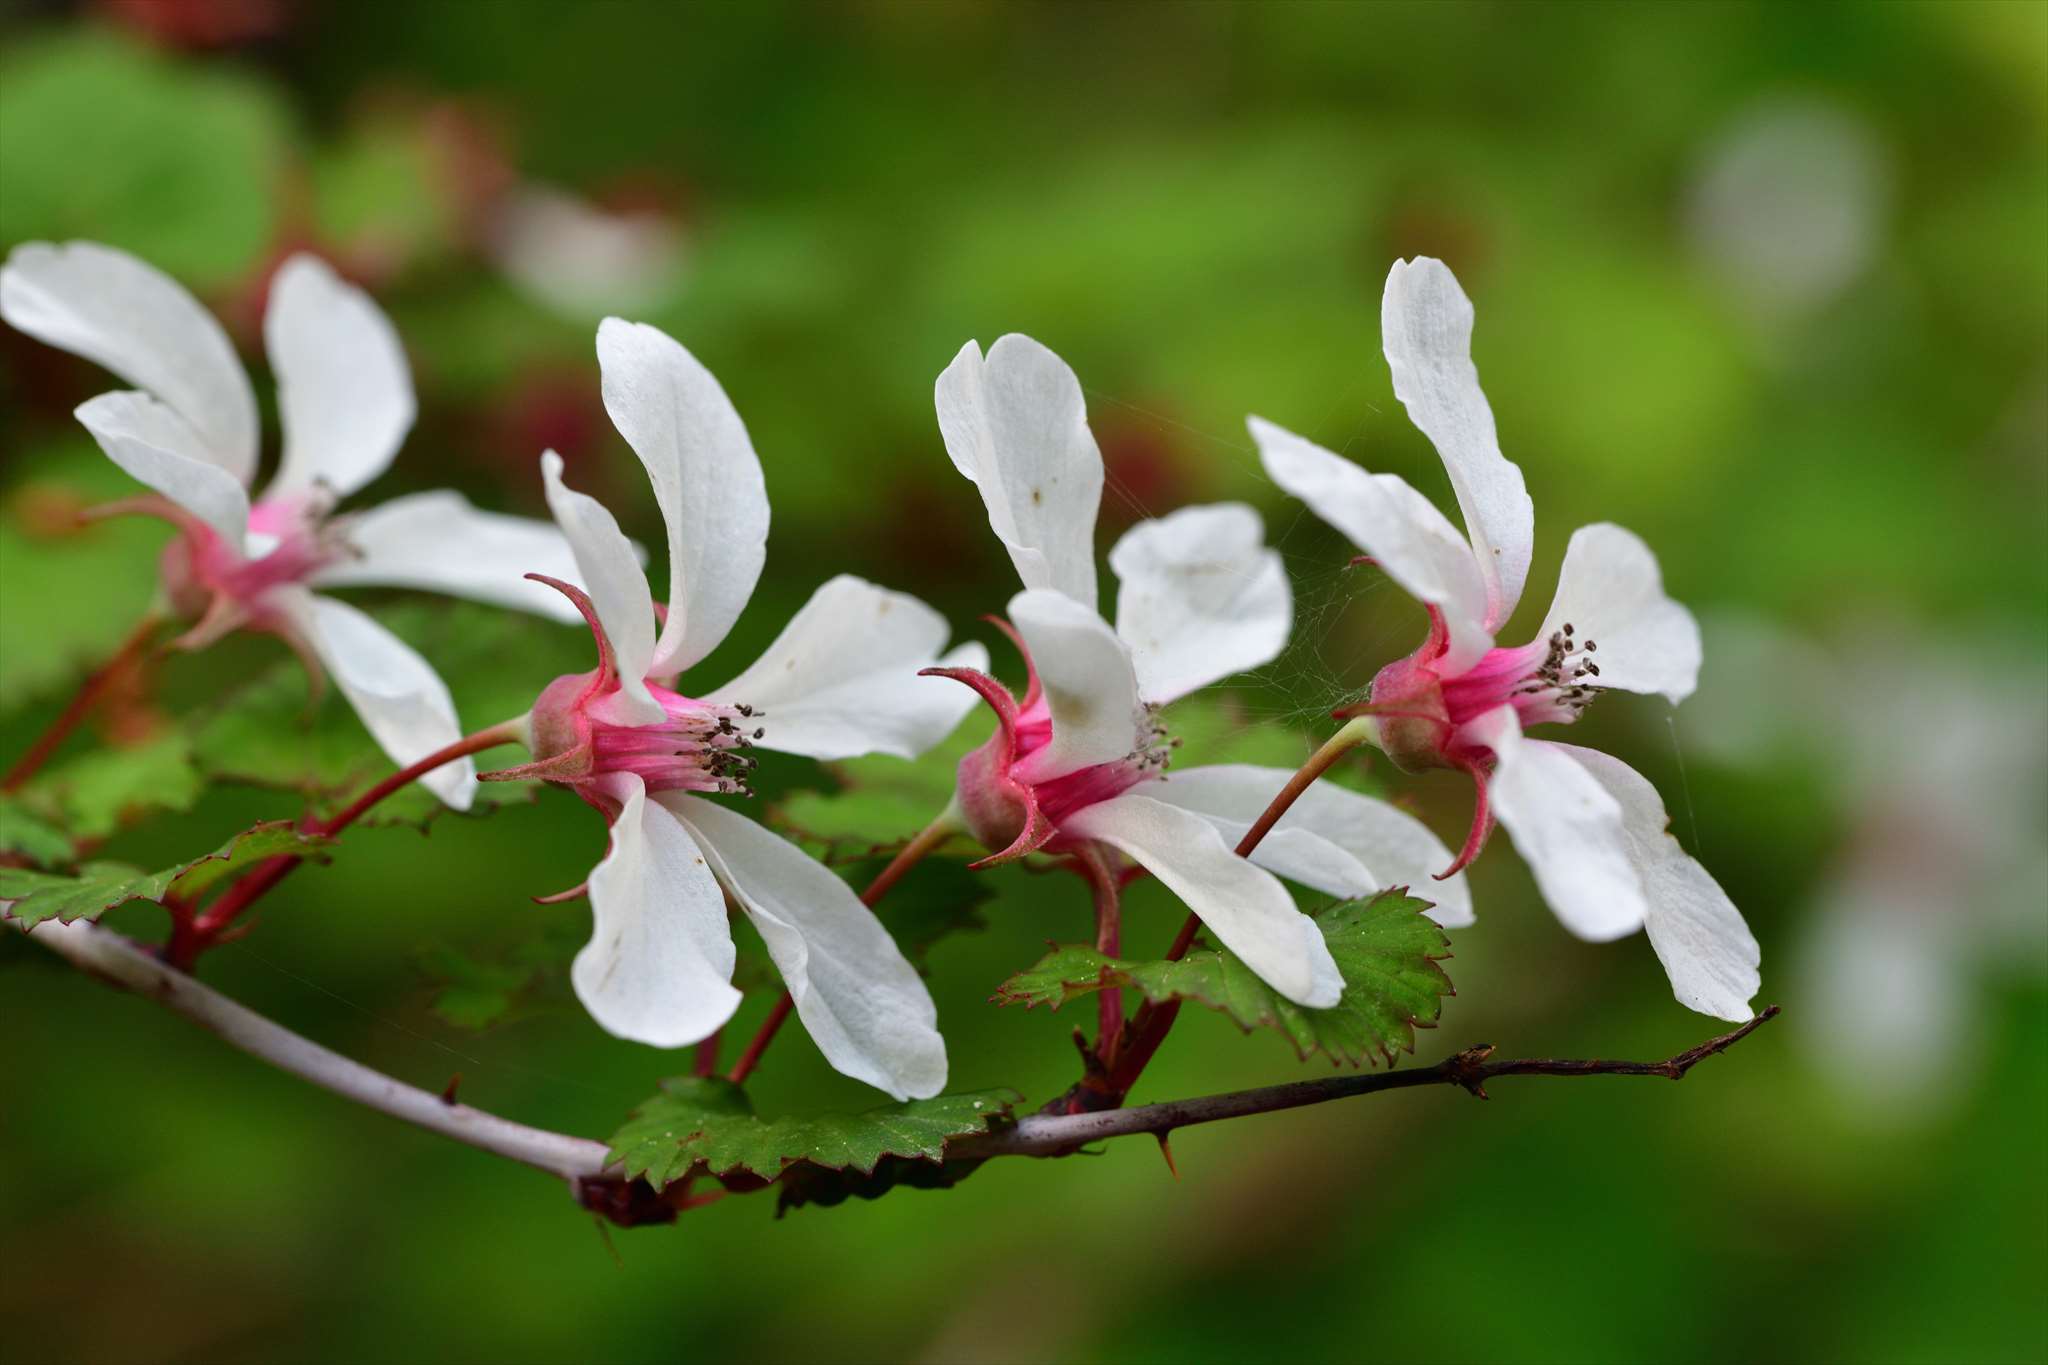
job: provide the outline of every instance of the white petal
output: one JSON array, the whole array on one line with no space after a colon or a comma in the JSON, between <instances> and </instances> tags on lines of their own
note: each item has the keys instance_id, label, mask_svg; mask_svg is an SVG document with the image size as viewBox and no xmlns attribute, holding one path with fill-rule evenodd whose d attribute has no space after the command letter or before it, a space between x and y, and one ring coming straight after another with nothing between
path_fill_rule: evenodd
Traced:
<instances>
[{"instance_id":1,"label":"white petal","mask_svg":"<svg viewBox=\"0 0 2048 1365\"><path fill-rule=\"evenodd\" d=\"M1006 546L1024 587L1056 589L1092 610L1098 606L1094 537L1103 481L1102 459L1086 420L1085 400L1075 374L1058 356L1029 337L1009 333L991 346L985 361L974 341L965 345L935 383L935 400L943 441L956 468L980 489L993 531Z\"/></svg>"},{"instance_id":2,"label":"white petal","mask_svg":"<svg viewBox=\"0 0 2048 1365\"><path fill-rule=\"evenodd\" d=\"M209 458L198 434L169 407L146 393L128 391L103 394L80 405L74 413L117 466L205 522L239 553L244 549L249 516L249 503L243 484Z\"/></svg>"},{"instance_id":3,"label":"white petal","mask_svg":"<svg viewBox=\"0 0 2048 1365\"><path fill-rule=\"evenodd\" d=\"M1523 738L1513 707L1504 705L1467 724L1461 737L1491 748L1499 759L1488 788L1492 811L1530 867L1548 904L1570 931L1583 939L1608 942L1643 927L1649 907L1620 802L1568 752L1569 746Z\"/></svg>"},{"instance_id":4,"label":"white petal","mask_svg":"<svg viewBox=\"0 0 2048 1365\"><path fill-rule=\"evenodd\" d=\"M162 399L198 435L204 459L220 467L246 488L253 477L257 456L258 417L250 382L222 326L181 286L151 266L122 251L87 241L64 244L26 243L14 248L0 274L0 317L24 333L95 362Z\"/></svg>"},{"instance_id":5,"label":"white petal","mask_svg":"<svg viewBox=\"0 0 2048 1365\"><path fill-rule=\"evenodd\" d=\"M1474 309L1449 269L1439 260L1422 257L1394 263L1386 283L1382 308L1383 347L1392 375L1394 389L1416 426L1428 436L1445 462L1487 590L1486 628L1495 630L1512 615L1526 580L1533 547L1533 507L1520 469L1501 454L1492 414L1470 356Z\"/></svg>"},{"instance_id":6,"label":"white petal","mask_svg":"<svg viewBox=\"0 0 2048 1365\"><path fill-rule=\"evenodd\" d=\"M1061 835L1098 840L1113 846L1146 867L1198 915L1216 937L1274 989L1295 1002L1313 1008L1328 1008L1338 1003L1344 984L1315 921L1297 909L1290 895L1275 877L1236 855L1214 826L1199 815L1133 792L1083 809L1061 821Z\"/></svg>"},{"instance_id":7,"label":"white petal","mask_svg":"<svg viewBox=\"0 0 2048 1365\"><path fill-rule=\"evenodd\" d=\"M367 294L340 279L323 261L299 253L286 261L273 276L264 326L266 346L276 378L284 441L282 463L269 491L273 494L326 488L339 499L363 487L388 467L413 423L417 409L408 363L393 325Z\"/></svg>"},{"instance_id":8,"label":"white petal","mask_svg":"<svg viewBox=\"0 0 2048 1365\"><path fill-rule=\"evenodd\" d=\"M1110 552L1110 564L1119 579L1116 627L1131 649L1143 699L1156 704L1170 701L1218 680L1272 661L1285 647L1291 624L1291 594L1279 552L1264 547L1262 522L1251 507L1232 503L1185 508L1131 527Z\"/></svg>"},{"instance_id":9,"label":"white petal","mask_svg":"<svg viewBox=\"0 0 2048 1365\"><path fill-rule=\"evenodd\" d=\"M936 1096L944 1087L947 1071L945 1044L935 1027L937 1010L925 985L881 923L842 880L791 843L737 813L697 797L676 793L659 797L691 827L719 879L761 933L808 1032L833 1068L902 1099Z\"/></svg>"},{"instance_id":10,"label":"white petal","mask_svg":"<svg viewBox=\"0 0 2048 1365\"><path fill-rule=\"evenodd\" d=\"M1488 589L1471 546L1434 505L1396 475L1376 475L1310 441L1254 416L1247 422L1269 477L1373 558L1377 567L1417 599L1441 609L1451 636L1445 671L1455 674L1479 659L1494 644L1487 622Z\"/></svg>"},{"instance_id":11,"label":"white petal","mask_svg":"<svg viewBox=\"0 0 2048 1365\"><path fill-rule=\"evenodd\" d=\"M1546 638L1565 623L1573 624L1578 642L1593 641L1599 649L1587 658L1599 666L1598 684L1643 693L1660 693L1676 704L1694 692L1702 658L1701 633L1690 611L1664 594L1656 558L1638 536L1616 525L1595 524L1580 528L1571 538L1560 573L1558 590L1538 638Z\"/></svg>"},{"instance_id":12,"label":"white petal","mask_svg":"<svg viewBox=\"0 0 2048 1365\"><path fill-rule=\"evenodd\" d=\"M1057 590L1033 589L1016 595L1009 604L1009 616L1032 655L1054 724L1050 743L1018 764L1018 777L1034 783L1127 756L1137 748L1143 711L1129 649L1095 612Z\"/></svg>"},{"instance_id":13,"label":"white petal","mask_svg":"<svg viewBox=\"0 0 2048 1365\"><path fill-rule=\"evenodd\" d=\"M1281 876L1331 896L1355 900L1400 885L1433 904L1429 916L1444 927L1464 927L1474 921L1469 890L1462 872L1440 882L1433 876L1453 862L1453 855L1422 822L1394 806L1324 781L1307 788L1249 855L1253 862ZM1198 814L1215 826L1234 848L1294 774L1286 769L1230 764L1174 771L1144 790L1151 798Z\"/></svg>"},{"instance_id":14,"label":"white petal","mask_svg":"<svg viewBox=\"0 0 2048 1365\"><path fill-rule=\"evenodd\" d=\"M764 562L769 509L761 467L741 419L716 379L681 345L655 327L607 318L596 333L604 402L613 422L646 467L667 527L670 577L667 618L656 649L653 671L660 675L680 672L710 653L725 637L753 592Z\"/></svg>"},{"instance_id":15,"label":"white petal","mask_svg":"<svg viewBox=\"0 0 2048 1365\"><path fill-rule=\"evenodd\" d=\"M912 759L944 738L977 702L974 692L944 678L918 678L918 670L936 664L950 630L943 616L919 600L844 574L822 585L753 665L730 683L709 693L707 700L746 704L762 716L760 747L829 761L878 752ZM986 651L973 644L964 666L986 668Z\"/></svg>"},{"instance_id":16,"label":"white petal","mask_svg":"<svg viewBox=\"0 0 2048 1365\"><path fill-rule=\"evenodd\" d=\"M645 679L651 671L656 639L652 598L633 546L607 509L595 499L566 487L561 478L562 458L551 449L542 455L542 469L548 504L573 552L582 585L590 596L614 653L621 683L607 719L620 725L653 725L664 719L664 712L646 688Z\"/></svg>"},{"instance_id":17,"label":"white petal","mask_svg":"<svg viewBox=\"0 0 2048 1365\"><path fill-rule=\"evenodd\" d=\"M315 653L379 745L400 767L415 762L463 737L455 709L446 685L425 658L375 620L347 603L289 586L272 593L307 646ZM465 811L473 798L476 784L473 762L467 757L439 767L420 781L447 805Z\"/></svg>"},{"instance_id":18,"label":"white petal","mask_svg":"<svg viewBox=\"0 0 2048 1365\"><path fill-rule=\"evenodd\" d=\"M704 853L683 822L661 804L647 799L641 779L631 774L615 774L605 779L622 810L610 829L611 849L589 877L588 892L594 919L592 938L572 962L571 980L578 997L600 1027L619 1037L659 1047L681 1047L704 1039L728 1022L743 997L730 983L736 959L724 898Z\"/></svg>"},{"instance_id":19,"label":"white petal","mask_svg":"<svg viewBox=\"0 0 2048 1365\"><path fill-rule=\"evenodd\" d=\"M1737 908L1701 864L1669 834L1666 808L1652 784L1623 762L1599 751L1568 745L1552 745L1598 781L1620 807L1629 850L1647 897L1646 932L1670 979L1676 998L1690 1009L1730 1021L1748 1020L1753 1012L1748 1004L1760 988L1760 950Z\"/></svg>"},{"instance_id":20,"label":"white petal","mask_svg":"<svg viewBox=\"0 0 2048 1365\"><path fill-rule=\"evenodd\" d=\"M345 519L345 535L353 556L320 571L313 580L317 586L378 585L434 591L528 611L571 624L582 619L574 607L556 591L523 578L526 573L541 573L581 587L581 572L564 533L548 522L478 510L459 493L444 490L405 495Z\"/></svg>"}]
</instances>

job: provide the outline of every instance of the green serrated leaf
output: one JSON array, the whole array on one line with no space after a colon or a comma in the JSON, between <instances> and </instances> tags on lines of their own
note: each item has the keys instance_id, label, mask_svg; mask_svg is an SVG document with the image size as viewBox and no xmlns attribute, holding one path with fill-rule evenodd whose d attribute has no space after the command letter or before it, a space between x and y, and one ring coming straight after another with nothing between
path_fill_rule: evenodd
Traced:
<instances>
[{"instance_id":1,"label":"green serrated leaf","mask_svg":"<svg viewBox=\"0 0 2048 1365\"><path fill-rule=\"evenodd\" d=\"M67 924L79 919L95 919L112 908L136 900L161 901L178 869L146 874L129 865L116 862L91 862L83 865L76 877L20 869L0 868L0 901L12 901L6 913L23 928L30 928L53 917Z\"/></svg>"},{"instance_id":2,"label":"green serrated leaf","mask_svg":"<svg viewBox=\"0 0 2048 1365\"><path fill-rule=\"evenodd\" d=\"M718 1079L676 1078L661 1082L661 1092L639 1107L611 1139L611 1159L622 1165L628 1177L644 1177L659 1187L695 1171L744 1187L774 1182L798 1167L871 1176L889 1157L938 1165L950 1140L987 1132L1009 1122L1013 1098L1006 1091L960 1094L885 1106L862 1113L761 1119L741 1087Z\"/></svg>"},{"instance_id":3,"label":"green serrated leaf","mask_svg":"<svg viewBox=\"0 0 2048 1365\"><path fill-rule=\"evenodd\" d=\"M181 866L170 888L171 894L184 899L197 898L225 879L271 857L286 856L321 858L334 841L329 836L305 832L289 821L264 822L242 832L214 852Z\"/></svg>"},{"instance_id":4,"label":"green serrated leaf","mask_svg":"<svg viewBox=\"0 0 2048 1365\"><path fill-rule=\"evenodd\" d=\"M194 899L229 876L267 858L285 854L305 856L318 854L332 842L321 836L303 834L288 822L260 824L236 836L214 852L161 871L145 873L127 864L101 861L84 864L76 875L68 876L17 868L0 868L0 901L12 901L6 913L26 929L52 917L68 924L79 919L93 919L118 906L138 900L161 903L168 898Z\"/></svg>"},{"instance_id":5,"label":"green serrated leaf","mask_svg":"<svg viewBox=\"0 0 2048 1365\"><path fill-rule=\"evenodd\" d=\"M999 1003L1057 1008L1075 997L1106 988L1136 988L1152 1001L1189 1000L1224 1013L1247 1032L1267 1027L1285 1034L1303 1059L1316 1052L1357 1067L1380 1057L1392 1066L1396 1049L1414 1051L1414 1026L1433 1026L1452 987L1438 961L1449 956L1444 932L1422 913L1430 904L1394 889L1365 902L1339 902L1316 916L1346 986L1338 1005L1326 1010L1305 1009L1279 995L1234 955L1218 949L1195 950L1179 961L1134 962L1107 957L1084 945L1062 945L1031 968L1004 981L993 998Z\"/></svg>"},{"instance_id":6,"label":"green serrated leaf","mask_svg":"<svg viewBox=\"0 0 2048 1365\"><path fill-rule=\"evenodd\" d=\"M35 867L47 867L68 863L74 855L74 846L70 837L60 829L33 814L13 797L0 796L0 854L20 859Z\"/></svg>"},{"instance_id":7,"label":"green serrated leaf","mask_svg":"<svg viewBox=\"0 0 2048 1365\"><path fill-rule=\"evenodd\" d=\"M135 747L95 750L61 764L35 779L22 793L22 800L78 840L102 839L150 813L189 811L203 793L204 783L185 736L173 730Z\"/></svg>"}]
</instances>

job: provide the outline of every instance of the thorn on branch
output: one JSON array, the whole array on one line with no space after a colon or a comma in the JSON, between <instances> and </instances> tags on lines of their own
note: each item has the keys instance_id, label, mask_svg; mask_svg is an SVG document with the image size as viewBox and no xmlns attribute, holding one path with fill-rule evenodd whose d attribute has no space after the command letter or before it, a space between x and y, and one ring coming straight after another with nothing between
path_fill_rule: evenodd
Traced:
<instances>
[{"instance_id":1,"label":"thorn on branch","mask_svg":"<svg viewBox=\"0 0 2048 1365\"><path fill-rule=\"evenodd\" d=\"M1479 1044L1464 1050L1442 1063L1441 1068L1452 1082L1463 1088L1474 1097L1483 1100L1491 1098L1482 1085L1487 1074L1486 1063L1496 1050L1493 1044Z\"/></svg>"}]
</instances>

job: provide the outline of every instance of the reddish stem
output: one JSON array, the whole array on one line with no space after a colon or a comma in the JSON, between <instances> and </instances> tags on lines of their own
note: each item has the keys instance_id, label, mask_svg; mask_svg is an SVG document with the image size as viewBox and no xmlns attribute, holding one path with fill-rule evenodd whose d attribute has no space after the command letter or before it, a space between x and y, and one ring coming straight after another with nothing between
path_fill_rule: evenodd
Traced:
<instances>
[{"instance_id":1,"label":"reddish stem","mask_svg":"<svg viewBox=\"0 0 2048 1365\"><path fill-rule=\"evenodd\" d=\"M874 879L858 898L871 908L917 863L952 836L956 829L949 811L936 819L910 841ZM793 1009L793 996L785 990L727 1075L727 1079L736 1084L744 1082L757 1066L761 1057Z\"/></svg>"},{"instance_id":2,"label":"reddish stem","mask_svg":"<svg viewBox=\"0 0 2048 1365\"><path fill-rule=\"evenodd\" d=\"M1115 1056L1106 1058L1107 1084L1088 1094L1088 1108L1117 1107L1136 1082L1177 1019L1181 1001L1172 999L1160 1004L1144 1003L1135 1015ZM1237 856L1248 856L1301 795L1348 751L1365 740L1367 731L1355 720L1337 731L1297 770L1236 846ZM1168 951L1167 960L1179 960L1189 951L1202 924L1198 916L1190 913Z\"/></svg>"},{"instance_id":3,"label":"reddish stem","mask_svg":"<svg viewBox=\"0 0 2048 1365\"><path fill-rule=\"evenodd\" d=\"M763 1054L794 1007L793 996L785 990L773 1007L728 1074L727 1079L736 1084L743 1083L757 1066Z\"/></svg>"},{"instance_id":4,"label":"reddish stem","mask_svg":"<svg viewBox=\"0 0 2048 1365\"><path fill-rule=\"evenodd\" d=\"M1120 954L1120 903L1119 880L1100 854L1090 850L1075 854L1075 861L1091 888L1097 927L1096 949L1103 957L1114 958ZM1098 992L1098 1031L1095 1053L1106 1065L1114 1056L1121 1041L1124 1024L1124 1002L1122 989L1106 987Z\"/></svg>"},{"instance_id":5,"label":"reddish stem","mask_svg":"<svg viewBox=\"0 0 2048 1365\"><path fill-rule=\"evenodd\" d=\"M13 792L39 771L103 698L109 688L148 647L163 623L162 618L152 613L145 616L109 659L87 677L59 715L0 780L0 793Z\"/></svg>"},{"instance_id":6,"label":"reddish stem","mask_svg":"<svg viewBox=\"0 0 2048 1365\"><path fill-rule=\"evenodd\" d=\"M718 1059L722 1035L722 1031L715 1031L696 1045L694 1061L694 1075L700 1078L707 1078L715 1074L718 1068Z\"/></svg>"},{"instance_id":7,"label":"reddish stem","mask_svg":"<svg viewBox=\"0 0 2048 1365\"><path fill-rule=\"evenodd\" d=\"M164 955L170 964L188 973L199 954L218 943L237 918L305 860L298 855L278 855L263 862L227 889L181 933L176 928ZM338 835L385 798L447 763L499 745L517 741L519 735L511 724L495 726L465 737L382 779L328 820L302 823L304 833L329 837Z\"/></svg>"}]
</instances>

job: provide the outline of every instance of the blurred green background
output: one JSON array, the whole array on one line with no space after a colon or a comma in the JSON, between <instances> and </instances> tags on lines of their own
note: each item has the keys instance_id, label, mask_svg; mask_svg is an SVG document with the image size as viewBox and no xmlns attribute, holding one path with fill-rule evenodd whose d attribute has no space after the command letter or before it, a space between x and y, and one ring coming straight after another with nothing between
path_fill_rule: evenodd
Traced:
<instances>
[{"instance_id":1,"label":"blurred green background","mask_svg":"<svg viewBox=\"0 0 2048 1365\"><path fill-rule=\"evenodd\" d=\"M667 327L722 378L761 450L776 520L757 606L702 676L744 663L821 578L843 569L922 594L976 635L1014 587L1008 565L936 437L930 382L964 340L1029 331L1079 371L1110 472L1101 544L1135 518L1206 498L1253 501L1295 570L1301 635L1284 658L1201 713L1261 725L1255 744L1278 761L1304 754L1333 706L1419 637L1419 613L1262 479L1242 421L1256 411L1451 502L1443 471L1393 399L1378 348L1379 284L1397 255L1444 256L1477 303L1476 361L1539 508L1536 584L1548 585L1572 526L1613 518L1656 546L1670 590L1708 621L1709 660L1694 703L1611 699L1580 727L1658 781L1682 837L1748 913L1783 1020L1683 1084L1500 1082L1492 1103L1418 1090L1181 1133L1177 1181L1143 1140L1064 1162L999 1161L957 1189L773 1216L768 1198L737 1198L608 1240L545 1179L345 1105L227 1050L146 1002L101 990L16 940L1 945L0 1357L11 1360L2040 1360L2047 1357L2048 879L2038 815L2048 520L2048 5L1022 5L290 4L280 0L10 6L0 54L0 244L83 236L127 247L179 277L225 316L254 365L263 279L288 249L318 249L375 292L407 343L422 419L376 497L453 484L488 506L538 511L537 452L551 443L638 535L659 535L642 477L598 407L592 324L610 309ZM607 1039L551 981L480 1034L434 1012L436 952L500 959L584 931L584 906L532 907L599 856L602 829L571 796L554 792L483 819L361 831L270 901L255 935L205 962L212 983L350 1057L528 1122L598 1135L688 1059ZM0 341L0 754L18 753L147 600L161 529L142 522L71 533L58 511L125 487L67 416L106 376L9 331ZM1454 936L1456 996L1420 1058L1488 1040L1517 1055L1665 1056L1716 1031L1674 1003L1647 943L1572 941L1501 838L1472 872L1481 924ZM1078 1015L995 1010L994 983L1086 924L1078 885L997 873L986 931L945 940L931 960L956 1090L1011 1085L1036 1102L1068 1084ZM1190 1010L1135 1098L1160 1099L1312 1074L1281 1041ZM108 844L120 856L169 861L296 808L283 794L223 787ZM520 623L517 650L449 673L459 699L525 695L584 657L576 633ZM867 1105L792 1029L754 1087L764 1110ZM167 671L162 709L196 708L283 651L240 639ZM1849 1056L1821 1003L1847 996L1929 1055ZM1397 784L1453 843L1469 796L1449 776ZM1999 764L1931 777L1955 723L1990 729ZM1137 891L1126 943L1164 945L1180 915L1154 886ZM1896 935L1850 893L1873 878L1915 890ZM1838 666L1814 689L1781 664L1794 642ZM831 784L797 764L769 775L770 794ZM161 912L130 906L112 922L156 935ZM1722 621L1762 652L1717 654ZM1854 973L1888 945L1905 974ZM1852 952L1816 924L1879 935ZM103 739L147 743L147 715ZM1903 842L1939 817L1956 839ZM1913 875L1871 874L1876 849Z\"/></svg>"}]
</instances>

